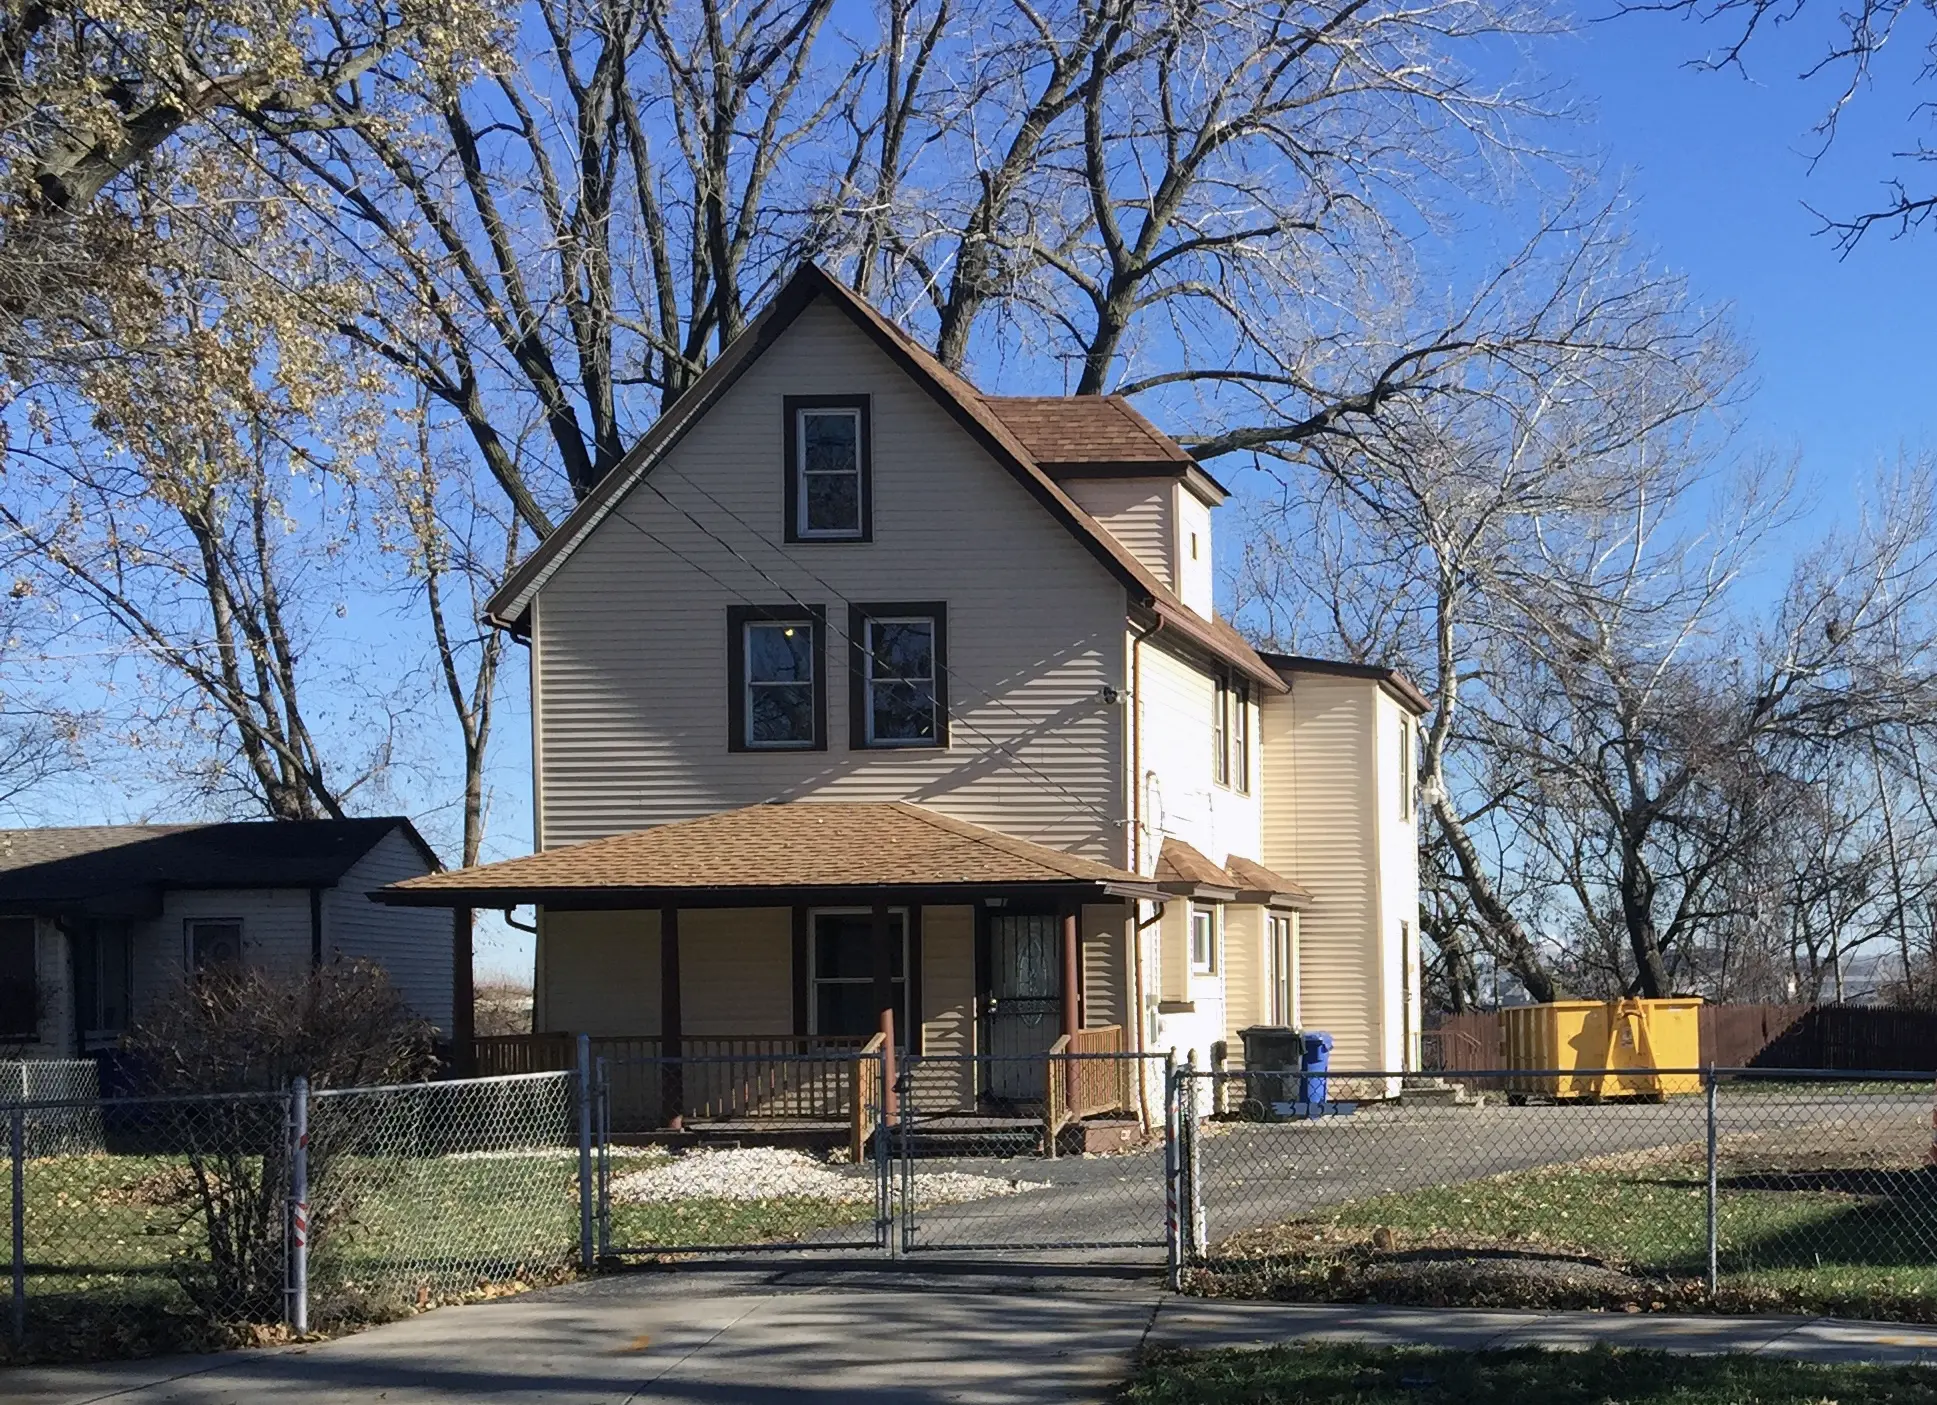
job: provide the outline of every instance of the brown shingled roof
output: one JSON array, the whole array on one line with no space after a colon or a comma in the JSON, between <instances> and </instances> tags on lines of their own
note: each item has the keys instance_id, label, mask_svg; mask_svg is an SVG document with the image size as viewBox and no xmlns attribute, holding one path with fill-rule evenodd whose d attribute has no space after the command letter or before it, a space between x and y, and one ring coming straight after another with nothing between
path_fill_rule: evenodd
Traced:
<instances>
[{"instance_id":1,"label":"brown shingled roof","mask_svg":"<svg viewBox=\"0 0 1937 1405\"><path fill-rule=\"evenodd\" d=\"M554 906L646 906L663 900L695 905L752 905L785 893L957 893L957 900L985 893L1112 891L1154 896L1150 882L1117 867L1023 840L907 802L802 801L750 806L495 863L412 879L379 891L378 901L411 905L501 907L535 901Z\"/></svg>"},{"instance_id":2,"label":"brown shingled roof","mask_svg":"<svg viewBox=\"0 0 1937 1405\"><path fill-rule=\"evenodd\" d=\"M1243 886L1234 875L1212 861L1188 843L1174 837L1165 837L1159 852L1154 879L1166 891L1189 894L1206 889L1226 890L1234 892Z\"/></svg>"},{"instance_id":3,"label":"brown shingled roof","mask_svg":"<svg viewBox=\"0 0 1937 1405\"><path fill-rule=\"evenodd\" d=\"M513 572L486 603L485 618L493 624L523 630L532 600L559 560L570 553L814 300L825 296L880 346L1132 592L1167 624L1202 649L1276 692L1286 685L1234 628L1196 615L1128 549L1075 502L973 385L947 367L856 293L812 263L802 263L780 292L552 533ZM1159 433L1136 415L1151 436Z\"/></svg>"},{"instance_id":4,"label":"brown shingled roof","mask_svg":"<svg viewBox=\"0 0 1937 1405\"><path fill-rule=\"evenodd\" d=\"M1008 397L982 396L983 402L1022 442L1039 464L1053 473L1060 466L1078 464L1164 465L1174 471L1195 463L1189 454L1118 396L1039 397L1029 396Z\"/></svg>"},{"instance_id":5,"label":"brown shingled roof","mask_svg":"<svg viewBox=\"0 0 1937 1405\"><path fill-rule=\"evenodd\" d=\"M1224 867L1237 880L1242 900L1299 908L1307 906L1311 900L1311 893L1300 884L1282 876L1254 861L1232 853L1227 857Z\"/></svg>"}]
</instances>

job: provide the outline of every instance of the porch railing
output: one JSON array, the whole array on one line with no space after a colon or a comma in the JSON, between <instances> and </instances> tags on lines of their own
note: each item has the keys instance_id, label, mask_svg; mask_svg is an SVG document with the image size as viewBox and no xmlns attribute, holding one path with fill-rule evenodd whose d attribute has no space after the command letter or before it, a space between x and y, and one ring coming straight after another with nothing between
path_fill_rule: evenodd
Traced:
<instances>
[{"instance_id":1,"label":"porch railing","mask_svg":"<svg viewBox=\"0 0 1937 1405\"><path fill-rule=\"evenodd\" d=\"M1084 1029L1058 1038L1047 1053L1045 1085L1045 1121L1048 1145L1053 1148L1057 1134L1070 1123L1108 1112L1123 1111L1133 1105L1135 1062L1124 1058L1125 1040L1123 1027L1115 1025Z\"/></svg>"},{"instance_id":2,"label":"porch railing","mask_svg":"<svg viewBox=\"0 0 1937 1405\"><path fill-rule=\"evenodd\" d=\"M864 1157L873 1130L884 1123L883 1102L887 1094L884 1077L884 1063L881 1057L886 1037L878 1032L858 1051L861 1056L853 1060L850 1066L851 1086L850 1152L853 1163L858 1165Z\"/></svg>"}]
</instances>

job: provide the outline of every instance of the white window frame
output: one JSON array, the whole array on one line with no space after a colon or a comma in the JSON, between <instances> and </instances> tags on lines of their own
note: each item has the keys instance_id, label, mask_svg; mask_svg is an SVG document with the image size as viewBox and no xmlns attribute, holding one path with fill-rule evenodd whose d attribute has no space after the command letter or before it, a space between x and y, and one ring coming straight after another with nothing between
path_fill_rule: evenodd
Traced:
<instances>
[{"instance_id":1,"label":"white window frame","mask_svg":"<svg viewBox=\"0 0 1937 1405\"><path fill-rule=\"evenodd\" d=\"M237 964L241 964L245 960L246 938L246 922L241 916L209 916L183 918L183 953L185 969L192 975L202 969L195 961L195 931L200 926L232 925L236 930Z\"/></svg>"},{"instance_id":2,"label":"white window frame","mask_svg":"<svg viewBox=\"0 0 1937 1405\"><path fill-rule=\"evenodd\" d=\"M859 540L867 535L867 508L863 464L866 448L863 439L866 427L860 408L851 406L796 407L792 431L794 435L795 491L795 535L801 540ZM809 417L846 417L853 423L855 454L852 470L854 486L855 520L851 528L814 528L809 526L810 496L808 489L810 477L828 478L847 475L832 473L813 473L808 469L806 425Z\"/></svg>"},{"instance_id":3,"label":"white window frame","mask_svg":"<svg viewBox=\"0 0 1937 1405\"><path fill-rule=\"evenodd\" d=\"M1187 918L1188 928L1189 954L1192 973L1199 975L1215 975L1221 964L1217 961L1221 925L1218 919L1218 906L1210 904L1192 904ZM1198 942L1199 918L1204 919L1206 936L1204 961L1199 961Z\"/></svg>"},{"instance_id":4,"label":"white window frame","mask_svg":"<svg viewBox=\"0 0 1937 1405\"><path fill-rule=\"evenodd\" d=\"M939 619L933 614L909 614L903 615L870 616L865 620L862 656L863 684L862 700L865 743L870 748L935 748L943 746L944 720L942 716L939 650L941 630ZM927 626L930 637L930 669L927 679L931 701L931 734L925 737L897 738L877 736L875 724L875 655L873 645L873 631L880 624L903 625L923 624ZM891 681L923 681L918 679L896 679Z\"/></svg>"},{"instance_id":5,"label":"white window frame","mask_svg":"<svg viewBox=\"0 0 1937 1405\"><path fill-rule=\"evenodd\" d=\"M1414 743L1414 728L1410 719L1400 718L1399 775L1400 819L1408 822L1414 818L1416 757Z\"/></svg>"},{"instance_id":6,"label":"white window frame","mask_svg":"<svg viewBox=\"0 0 1937 1405\"><path fill-rule=\"evenodd\" d=\"M1237 793L1248 795L1252 787L1252 758L1249 686L1242 682L1233 682L1227 694L1230 701L1231 717L1226 730L1231 756L1227 769L1230 787Z\"/></svg>"},{"instance_id":7,"label":"white window frame","mask_svg":"<svg viewBox=\"0 0 1937 1405\"><path fill-rule=\"evenodd\" d=\"M1271 979L1270 996L1270 1017L1273 1024L1283 1026L1294 1025L1293 994L1295 988L1293 920L1288 914L1269 912L1265 915L1268 950L1268 968Z\"/></svg>"},{"instance_id":8,"label":"white window frame","mask_svg":"<svg viewBox=\"0 0 1937 1405\"><path fill-rule=\"evenodd\" d=\"M819 745L819 733L823 723L815 703L815 691L819 682L816 673L820 666L820 642L816 634L817 621L809 615L798 619L760 619L743 621L740 634L742 681L742 746L749 751L813 750ZM756 740L753 735L755 689L760 688L792 688L806 686L809 698L810 728L807 738L796 740ZM751 638L756 629L805 629L808 637L808 676L803 682L756 681Z\"/></svg>"},{"instance_id":9,"label":"white window frame","mask_svg":"<svg viewBox=\"0 0 1937 1405\"><path fill-rule=\"evenodd\" d=\"M1214 678L1212 729L1213 768L1212 779L1217 786L1230 788L1232 774L1230 763L1230 707L1233 691L1229 680L1220 674Z\"/></svg>"},{"instance_id":10,"label":"white window frame","mask_svg":"<svg viewBox=\"0 0 1937 1405\"><path fill-rule=\"evenodd\" d=\"M807 1010L809 1035L820 1036L818 992L822 979L818 973L818 946L815 920L821 916L872 916L872 908L847 906L809 908L807 915ZM890 907L890 919L900 918L903 975L899 982L901 989L896 1015L896 1043L902 1049L911 1048L909 1031L904 1027L913 1014L909 1009L911 968L910 931L910 910L906 907ZM873 977L871 973L868 977L827 977L826 983L842 985L872 985Z\"/></svg>"}]
</instances>

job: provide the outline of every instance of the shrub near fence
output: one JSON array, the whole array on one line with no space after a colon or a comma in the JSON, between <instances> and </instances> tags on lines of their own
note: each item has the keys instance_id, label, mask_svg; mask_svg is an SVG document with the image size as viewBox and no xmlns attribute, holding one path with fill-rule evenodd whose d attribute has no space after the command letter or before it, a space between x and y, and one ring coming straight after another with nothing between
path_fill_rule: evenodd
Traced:
<instances>
[{"instance_id":1,"label":"shrub near fence","mask_svg":"<svg viewBox=\"0 0 1937 1405\"><path fill-rule=\"evenodd\" d=\"M1937 1070L1937 1011L1858 1006L1822 1006L1771 1004L1741 1005L1715 1004L1700 1009L1701 1063L1715 1067L1860 1071L1868 1069ZM1494 1010L1442 1015L1424 1039L1427 1069L1446 1072L1497 1070L1505 1066L1501 1016Z\"/></svg>"}]
</instances>

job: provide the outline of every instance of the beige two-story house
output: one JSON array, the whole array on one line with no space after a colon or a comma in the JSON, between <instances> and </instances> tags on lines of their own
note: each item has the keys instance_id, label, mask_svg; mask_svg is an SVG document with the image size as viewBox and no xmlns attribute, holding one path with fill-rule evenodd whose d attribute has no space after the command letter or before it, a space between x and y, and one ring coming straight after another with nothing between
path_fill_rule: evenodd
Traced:
<instances>
[{"instance_id":1,"label":"beige two-story house","mask_svg":"<svg viewBox=\"0 0 1937 1405\"><path fill-rule=\"evenodd\" d=\"M1261 654L1213 609L1212 518L1226 490L1123 399L983 396L847 289L809 265L491 599L488 619L530 645L536 840L532 856L399 884L386 899L424 905L538 908L535 1028L634 1039L664 1054L733 1046L805 1049L845 1040L955 1062L954 1097L978 1108L1026 1098L1051 1045L1208 1057L1251 1023L1293 1024L1334 1034L1334 1067L1415 1068L1419 999L1412 733L1425 702L1404 679L1380 669Z\"/></svg>"}]
</instances>

